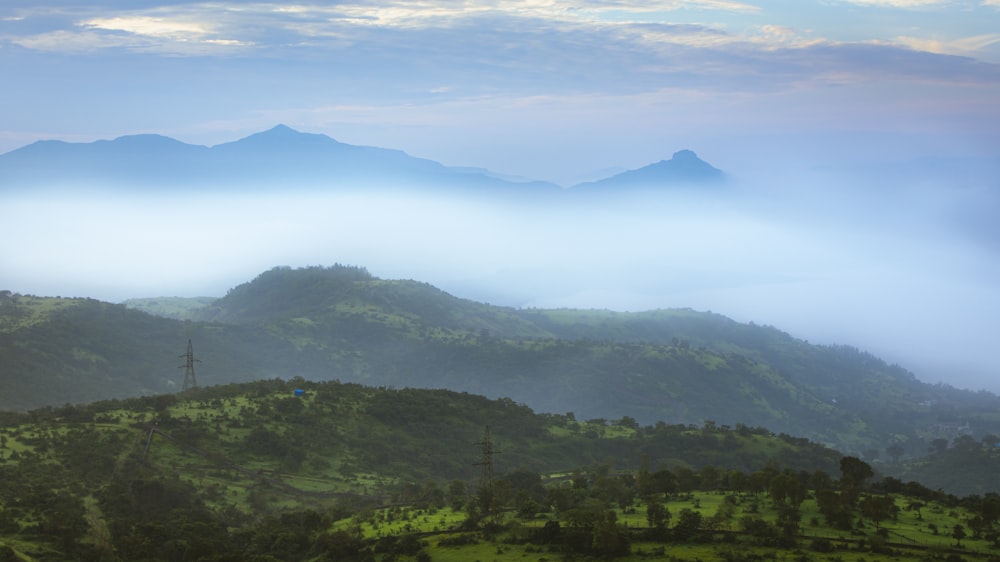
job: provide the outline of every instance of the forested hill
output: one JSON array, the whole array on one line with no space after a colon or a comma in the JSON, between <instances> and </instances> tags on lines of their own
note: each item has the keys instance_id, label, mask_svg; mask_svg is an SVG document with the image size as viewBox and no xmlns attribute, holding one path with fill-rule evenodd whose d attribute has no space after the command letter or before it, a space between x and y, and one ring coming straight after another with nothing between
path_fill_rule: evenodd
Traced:
<instances>
[{"instance_id":1,"label":"forested hill","mask_svg":"<svg viewBox=\"0 0 1000 562\"><path fill-rule=\"evenodd\" d=\"M274 268L209 304L183 308L176 300L131 301L132 308L89 300L46 299L7 294L0 305L1 409L22 409L179 390L184 377L181 358L189 338L195 346L197 381L202 385L275 378L347 381L398 387L446 388L494 397L508 397L542 412L573 413L580 419L630 417L645 425L654 422L757 426L833 445L844 451L882 450L892 443L910 454L923 454L933 439L952 438L955 426L977 435L1000 432L997 396L920 383L912 374L852 348L814 346L769 327L741 324L715 314L681 310L623 313L571 310L519 310L458 299L422 282L378 279L361 268L338 266L298 269ZM140 311L146 309L175 318L155 317Z\"/></svg>"},{"instance_id":2,"label":"forested hill","mask_svg":"<svg viewBox=\"0 0 1000 562\"><path fill-rule=\"evenodd\" d=\"M686 494L701 487L759 493L779 478L807 479L819 473L827 483L838 473L838 453L806 441L757 431L623 423L581 422L564 415L540 415L509 400L496 400L440 390L394 390L331 382L316 383L295 379L198 388L180 395L165 395L0 415L0 553L4 560L377 560L344 554L335 541L349 534L332 528L332 520L367 517L378 507L427 506L465 512L443 523L434 515L435 525L456 530L472 515L485 442L495 443L497 454L488 457L496 475L497 509L524 505L554 519L555 508L567 513L584 488L605 492L613 503L630 506L653 487ZM328 554L313 555L313 541Z\"/></svg>"}]
</instances>

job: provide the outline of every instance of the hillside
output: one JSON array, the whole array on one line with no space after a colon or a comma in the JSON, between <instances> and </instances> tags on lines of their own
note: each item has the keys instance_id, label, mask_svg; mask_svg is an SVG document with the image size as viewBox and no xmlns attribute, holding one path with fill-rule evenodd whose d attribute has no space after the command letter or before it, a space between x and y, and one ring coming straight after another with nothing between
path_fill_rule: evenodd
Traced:
<instances>
[{"instance_id":1,"label":"hillside","mask_svg":"<svg viewBox=\"0 0 1000 562\"><path fill-rule=\"evenodd\" d=\"M480 559L479 544L485 542L498 560L517 560L546 545L547 552L620 558L669 545L680 560L704 559L703 544L752 554L758 547L789 552L808 545L818 553L848 549L918 558L929 548L950 549L953 535L978 554L989 546L996 520L990 498L957 499L916 484L878 478L866 463L799 438L750 429L656 424L643 427L631 420L581 422L568 415L537 414L521 404L441 390L393 389L292 379L198 388L179 395L162 395L0 415L0 555L11 560L380 560L410 559L428 548L436 559ZM600 534L594 521L610 523Z\"/></svg>"},{"instance_id":2,"label":"hillside","mask_svg":"<svg viewBox=\"0 0 1000 562\"><path fill-rule=\"evenodd\" d=\"M158 559L179 548L189 552L183 559L202 559L206 551L271 550L272 540L254 548L242 540L289 516L300 523L306 517L328 520L369 511L379 505L464 505L479 480L485 426L496 445L495 475L513 484L594 466L615 458L613 470L636 470L643 461L653 470L680 469L689 478L706 465L751 474L777 462L800 471L836 473L837 453L799 440L785 441L763 434L675 427L644 428L577 422L564 416L539 415L508 400L491 401L475 396L444 391L376 389L355 384L269 381L198 389L180 396L166 395L0 416L0 551L8 545L37 559L87 559L103 550L126 560ZM282 560L305 559L287 539L273 554Z\"/></svg>"},{"instance_id":3,"label":"hillside","mask_svg":"<svg viewBox=\"0 0 1000 562\"><path fill-rule=\"evenodd\" d=\"M971 435L1000 434L997 396L920 383L911 373L852 348L814 346L773 328L741 324L715 314L683 310L624 313L566 310L524 310L493 306L456 298L422 282L378 279L359 267L333 266L300 269L274 268L203 307L174 307L174 318L155 317L136 308L152 302L133 301L132 308L85 299L51 299L10 295L0 300L0 361L4 374L0 408L17 410L176 391L183 380L180 357L190 339L195 347L197 380L202 386L273 378L341 381L398 387L446 388L495 398L506 397L542 412L573 413L580 419L629 417L643 423L743 425L804 437L854 453L900 445L906 456L924 454L933 439L956 437L948 432L967 422Z\"/></svg>"}]
</instances>

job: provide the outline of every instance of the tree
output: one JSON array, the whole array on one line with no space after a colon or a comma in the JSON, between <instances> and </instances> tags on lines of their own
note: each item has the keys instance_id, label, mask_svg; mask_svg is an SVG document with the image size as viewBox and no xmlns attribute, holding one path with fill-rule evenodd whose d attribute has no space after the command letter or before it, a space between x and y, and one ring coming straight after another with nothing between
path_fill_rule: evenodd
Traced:
<instances>
[{"instance_id":1,"label":"tree","mask_svg":"<svg viewBox=\"0 0 1000 562\"><path fill-rule=\"evenodd\" d=\"M643 496L651 495L654 491L654 482L649 469L650 459L648 454L644 453L640 455L640 464L639 469L636 475L636 485L638 493Z\"/></svg>"},{"instance_id":2,"label":"tree","mask_svg":"<svg viewBox=\"0 0 1000 562\"><path fill-rule=\"evenodd\" d=\"M917 515L917 520L923 521L923 519L921 510L926 506L925 503L920 501L911 499L907 504L906 509L909 511L916 511Z\"/></svg>"},{"instance_id":3,"label":"tree","mask_svg":"<svg viewBox=\"0 0 1000 562\"><path fill-rule=\"evenodd\" d=\"M886 519L892 516L895 505L894 499L890 496L886 495L884 496L868 496L862 500L860 507L863 515L873 521L877 532L880 527L880 523Z\"/></svg>"},{"instance_id":4,"label":"tree","mask_svg":"<svg viewBox=\"0 0 1000 562\"><path fill-rule=\"evenodd\" d=\"M778 542L778 530L774 525L756 516L746 516L741 519L741 525L745 533L750 536L755 544L763 546L775 546Z\"/></svg>"},{"instance_id":5,"label":"tree","mask_svg":"<svg viewBox=\"0 0 1000 562\"><path fill-rule=\"evenodd\" d=\"M769 493L776 504L783 504L787 501L790 505L799 506L804 501L807 494L807 490L801 482L793 473L787 471L772 478L770 484Z\"/></svg>"},{"instance_id":6,"label":"tree","mask_svg":"<svg viewBox=\"0 0 1000 562\"><path fill-rule=\"evenodd\" d=\"M990 528L1000 519L1000 497L996 494L990 493L983 498L979 505L979 513L987 527Z\"/></svg>"},{"instance_id":7,"label":"tree","mask_svg":"<svg viewBox=\"0 0 1000 562\"><path fill-rule=\"evenodd\" d=\"M593 551L606 557L613 557L628 554L630 547L629 536L617 524L617 517L615 511L605 511L603 518L598 518L594 525L592 532L591 546Z\"/></svg>"},{"instance_id":8,"label":"tree","mask_svg":"<svg viewBox=\"0 0 1000 562\"><path fill-rule=\"evenodd\" d=\"M565 512L564 517L573 530L569 543L570 547L582 551L589 551L608 556L614 556L628 553L629 543L627 534L617 526L617 514L613 511L607 510L604 503L594 498L587 498L580 505Z\"/></svg>"},{"instance_id":9,"label":"tree","mask_svg":"<svg viewBox=\"0 0 1000 562\"><path fill-rule=\"evenodd\" d=\"M652 492L659 493L670 494L677 490L677 481L675 475L670 471L666 469L661 469L652 474L651 478L652 482Z\"/></svg>"},{"instance_id":10,"label":"tree","mask_svg":"<svg viewBox=\"0 0 1000 562\"><path fill-rule=\"evenodd\" d=\"M736 469L732 469L726 475L726 480L727 478L729 488L736 493L742 493L746 492L748 485L748 477L744 472Z\"/></svg>"},{"instance_id":11,"label":"tree","mask_svg":"<svg viewBox=\"0 0 1000 562\"><path fill-rule=\"evenodd\" d=\"M689 492L698 488L699 484L699 480L697 474L690 468L683 466L681 466L676 468L675 472L677 489L681 492Z\"/></svg>"},{"instance_id":12,"label":"tree","mask_svg":"<svg viewBox=\"0 0 1000 562\"><path fill-rule=\"evenodd\" d=\"M961 547L961 540L967 536L964 527L960 524L955 524L952 531L952 537L956 539L956 545Z\"/></svg>"},{"instance_id":13,"label":"tree","mask_svg":"<svg viewBox=\"0 0 1000 562\"><path fill-rule=\"evenodd\" d=\"M827 523L840 529L850 529L850 515L848 511L844 509L842 498L836 491L829 489L825 489L816 491L816 501L820 511Z\"/></svg>"},{"instance_id":14,"label":"tree","mask_svg":"<svg viewBox=\"0 0 1000 562\"><path fill-rule=\"evenodd\" d=\"M628 428L634 430L638 430L640 427L639 423L633 418L629 416L624 416L617 422L620 427Z\"/></svg>"},{"instance_id":15,"label":"tree","mask_svg":"<svg viewBox=\"0 0 1000 562\"><path fill-rule=\"evenodd\" d=\"M668 509L658 501L651 498L647 499L647 522L651 528L662 529L668 525L672 515Z\"/></svg>"},{"instance_id":16,"label":"tree","mask_svg":"<svg viewBox=\"0 0 1000 562\"><path fill-rule=\"evenodd\" d=\"M718 469L711 465L707 465L699 471L700 484L701 490L713 490L717 489L719 485L720 473Z\"/></svg>"},{"instance_id":17,"label":"tree","mask_svg":"<svg viewBox=\"0 0 1000 562\"><path fill-rule=\"evenodd\" d=\"M870 465L856 457L850 456L845 456L840 460L841 478L841 490L844 501L850 508L854 506L866 480L872 477L874 473Z\"/></svg>"},{"instance_id":18,"label":"tree","mask_svg":"<svg viewBox=\"0 0 1000 562\"><path fill-rule=\"evenodd\" d=\"M782 544L791 546L790 545L794 544L796 538L799 533L800 527L801 513L799 508L799 504L783 504L778 507L778 514L776 522L776 527L780 532Z\"/></svg>"},{"instance_id":19,"label":"tree","mask_svg":"<svg viewBox=\"0 0 1000 562\"><path fill-rule=\"evenodd\" d=\"M698 512L687 508L680 510L677 523L673 529L675 536L682 540L689 540L695 538L701 529L702 521L702 515Z\"/></svg>"},{"instance_id":20,"label":"tree","mask_svg":"<svg viewBox=\"0 0 1000 562\"><path fill-rule=\"evenodd\" d=\"M810 476L809 483L810 487L815 490L832 489L834 486L833 480L829 474L821 470L817 470Z\"/></svg>"}]
</instances>

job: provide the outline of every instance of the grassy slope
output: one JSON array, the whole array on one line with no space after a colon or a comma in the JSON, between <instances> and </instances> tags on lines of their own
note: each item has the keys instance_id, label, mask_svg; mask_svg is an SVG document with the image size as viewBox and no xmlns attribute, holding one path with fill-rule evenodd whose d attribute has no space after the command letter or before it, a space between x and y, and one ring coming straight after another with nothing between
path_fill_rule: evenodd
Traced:
<instances>
[{"instance_id":1,"label":"grassy slope","mask_svg":"<svg viewBox=\"0 0 1000 562\"><path fill-rule=\"evenodd\" d=\"M778 438L761 432L687 427L631 427L600 422L577 422L565 416L539 415L513 402L443 391L378 389L351 384L277 380L196 390L181 396L168 395L22 414L5 414L0 421L0 543L37 558L59 558L100 544L101 528L107 528L108 540L123 555L138 547L125 537L155 531L173 512L184 518L223 522L232 530L260 533L271 517L297 518L304 510L343 515L341 522L330 521L330 530L358 526L367 538L414 532L445 532L468 516L442 507L395 507L391 522L380 504L425 505L431 489L444 490L453 479L472 487L478 480L483 426L490 425L495 449L496 474L500 479L525 471L548 474L547 486L572 490L582 476L592 490L602 489L598 474L630 474L644 462L654 470L667 467L679 474L707 466L761 474L775 466L807 474L819 469L836 476L839 454L798 439ZM892 542L947 546L954 540L946 536L954 523L966 525L971 515L959 506L925 501L920 522L906 511L886 523ZM508 544L505 533L469 547L439 545L446 534L423 538L433 559L470 559L486 552L500 561L542 552L537 544ZM873 535L871 521L859 532L836 530L823 524L812 499L802 506L802 532L809 537L845 538L853 552L859 540ZM682 508L694 509L707 518L718 512L724 494L699 494L666 498L675 523ZM769 499L745 494L724 528L741 529L740 518L755 512L769 522L776 516ZM719 545L715 538L708 545L697 541L669 546L673 555L692 560L739 544ZM645 527L645 507L640 498L617 510L617 522L637 530ZM515 527L535 528L566 515L542 507L540 515L517 521ZM632 549L650 552L663 546L636 538ZM130 513L146 527L126 525L115 517ZM967 539L969 548L984 549L985 542ZM58 538L75 532L77 539L64 543ZM945 535L933 535L928 524L934 523ZM783 549L746 547L763 553ZM146 512L159 501L170 506ZM903 509L910 500L900 497L897 502ZM75 518L85 521L73 532Z\"/></svg>"}]
</instances>

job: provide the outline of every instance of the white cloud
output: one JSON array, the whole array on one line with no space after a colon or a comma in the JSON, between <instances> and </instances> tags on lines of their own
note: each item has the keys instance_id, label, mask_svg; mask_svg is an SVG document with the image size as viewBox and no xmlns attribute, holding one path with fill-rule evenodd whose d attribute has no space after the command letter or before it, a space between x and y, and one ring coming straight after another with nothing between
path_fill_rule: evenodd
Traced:
<instances>
[{"instance_id":1,"label":"white cloud","mask_svg":"<svg viewBox=\"0 0 1000 562\"><path fill-rule=\"evenodd\" d=\"M904 8L916 8L928 6L945 6L954 3L954 0L842 0L849 3L866 6Z\"/></svg>"},{"instance_id":2,"label":"white cloud","mask_svg":"<svg viewBox=\"0 0 1000 562\"><path fill-rule=\"evenodd\" d=\"M7 38L11 43L30 49L51 52L85 53L101 49L131 47L138 47L141 43L131 36L110 35L93 31L83 31L57 30L30 36Z\"/></svg>"},{"instance_id":3,"label":"white cloud","mask_svg":"<svg viewBox=\"0 0 1000 562\"><path fill-rule=\"evenodd\" d=\"M86 28L120 31L141 35L172 37L182 39L193 38L199 38L212 32L210 25L206 22L196 22L145 16L119 16L108 18L94 18L82 21L79 25Z\"/></svg>"},{"instance_id":4,"label":"white cloud","mask_svg":"<svg viewBox=\"0 0 1000 562\"><path fill-rule=\"evenodd\" d=\"M782 25L761 18L774 15L751 3L725 0L674 0L654 3L636 0L352 0L332 5L279 4L270 2L244 4L194 3L79 17L73 27L7 39L27 48L76 52L117 48L174 54L211 55L257 48L274 57L276 49L342 50L349 47L368 46L368 52L387 53L395 49L395 57L410 55L433 64L433 57L447 51L449 59L474 59L503 65L502 56L536 47L541 56L559 50L566 61L590 59L587 49L620 48L635 59L642 58L634 51L650 48L677 61L676 52L661 49L669 46L719 49L733 44L765 51L806 48L838 40L819 35L802 25ZM981 46L993 44L995 35L988 34L961 40L931 40L901 35L896 43L935 53L968 54L982 51ZM908 8L949 4L949 0L841 0L858 5ZM723 17L713 24L712 13L754 17L743 25L726 24ZM702 23L672 17L683 11L695 11ZM647 61L639 66L663 68L661 62ZM433 34L448 31L464 34L447 37ZM888 43L890 37L876 37L870 41ZM397 35L405 33L421 33L421 37ZM996 5L1000 0L985 0Z\"/></svg>"},{"instance_id":5,"label":"white cloud","mask_svg":"<svg viewBox=\"0 0 1000 562\"><path fill-rule=\"evenodd\" d=\"M897 37L896 41L913 49L932 53L965 56L974 56L979 52L993 45L1000 43L1000 34L995 33L955 39L931 39L915 37Z\"/></svg>"},{"instance_id":6,"label":"white cloud","mask_svg":"<svg viewBox=\"0 0 1000 562\"><path fill-rule=\"evenodd\" d=\"M692 9L748 13L760 11L758 7L746 3L720 0L681 0L654 3L626 0L608 2L599 0L586 2L558 0L426 1L395 0L397 1L344 3L334 6L276 6L261 3L251 8L258 11L287 14L303 20L311 20L314 24L337 25L347 23L361 26L395 28L453 27L469 20L484 16L500 16L518 19L537 19L570 23L598 23L611 21L621 23L662 21L662 14L682 9Z\"/></svg>"}]
</instances>

